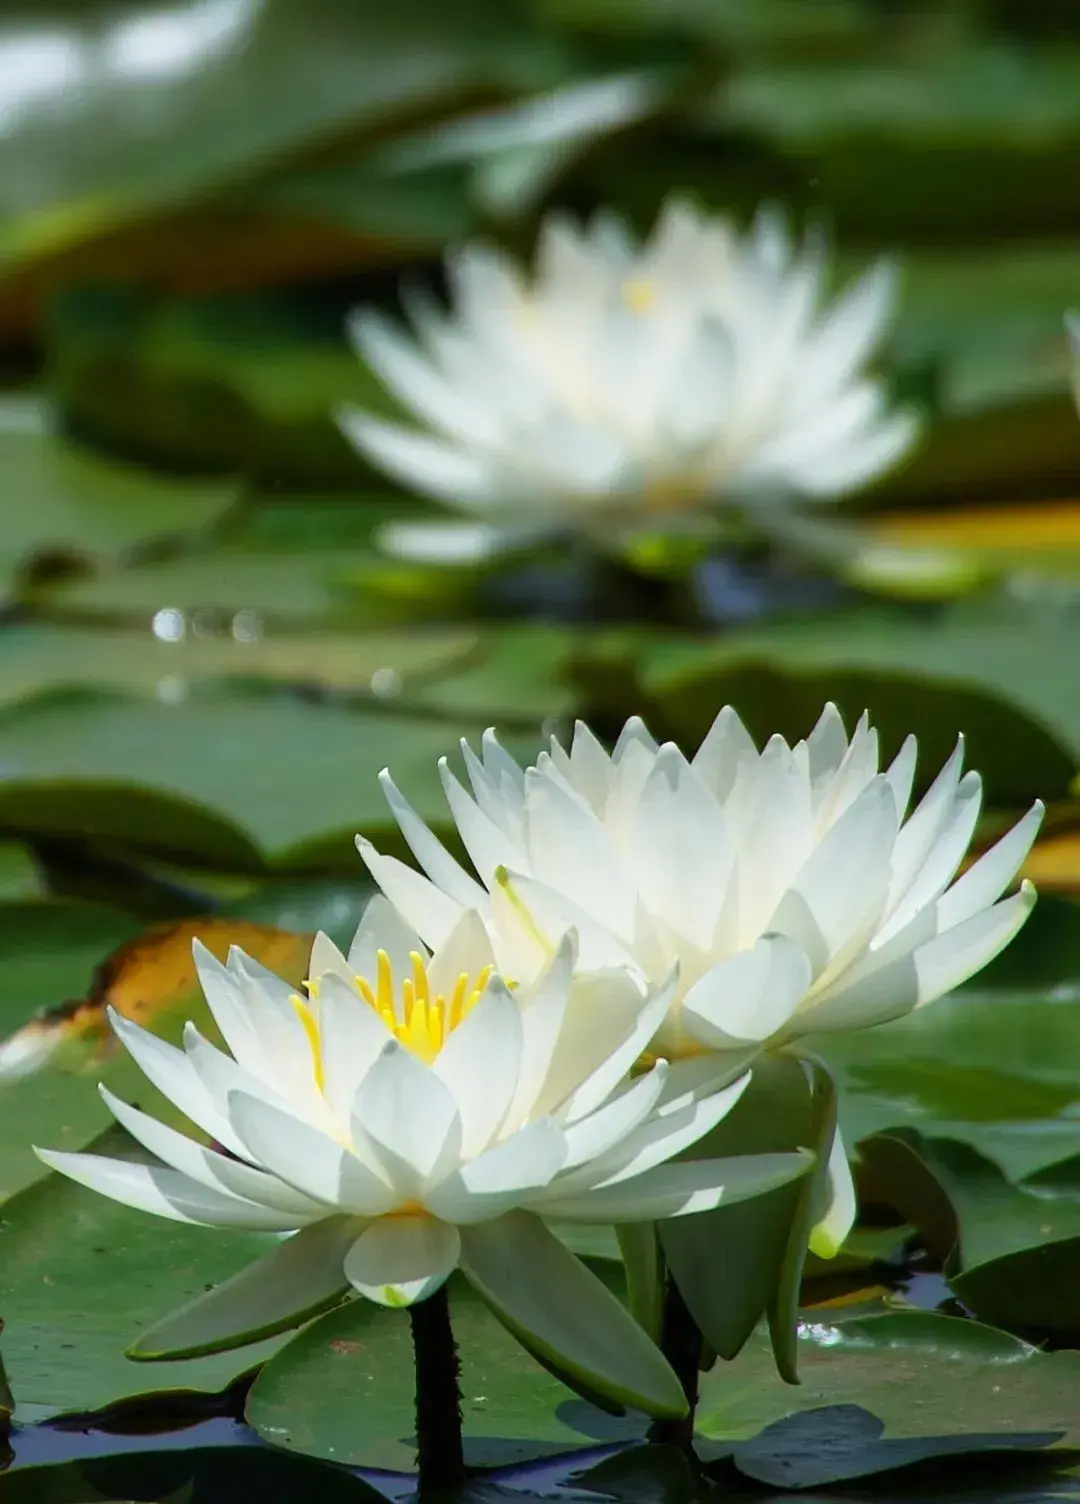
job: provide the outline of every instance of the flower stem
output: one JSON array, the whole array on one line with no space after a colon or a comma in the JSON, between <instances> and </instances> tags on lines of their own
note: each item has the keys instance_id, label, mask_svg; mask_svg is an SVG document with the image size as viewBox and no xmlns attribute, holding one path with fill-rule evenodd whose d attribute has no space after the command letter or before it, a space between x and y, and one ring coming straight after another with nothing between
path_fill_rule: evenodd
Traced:
<instances>
[{"instance_id":1,"label":"flower stem","mask_svg":"<svg viewBox=\"0 0 1080 1504\"><path fill-rule=\"evenodd\" d=\"M416 1421L419 1491L424 1496L460 1489L465 1479L462 1439L461 1399L459 1386L460 1366L451 1324L447 1293L444 1287L431 1296L409 1308L414 1354L416 1385Z\"/></svg>"},{"instance_id":2,"label":"flower stem","mask_svg":"<svg viewBox=\"0 0 1080 1504\"><path fill-rule=\"evenodd\" d=\"M660 1347L679 1380L689 1405L689 1413L681 1419L664 1419L655 1421L649 1432L649 1440L689 1449L692 1445L698 1394L699 1374L703 1348L702 1336L669 1272L667 1279L660 1338Z\"/></svg>"}]
</instances>

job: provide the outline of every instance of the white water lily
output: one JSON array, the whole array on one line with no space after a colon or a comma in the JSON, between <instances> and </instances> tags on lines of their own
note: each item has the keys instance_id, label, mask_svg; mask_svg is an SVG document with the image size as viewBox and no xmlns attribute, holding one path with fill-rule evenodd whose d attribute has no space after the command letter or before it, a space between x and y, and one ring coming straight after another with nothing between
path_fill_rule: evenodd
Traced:
<instances>
[{"instance_id":1,"label":"white water lily","mask_svg":"<svg viewBox=\"0 0 1080 1504\"><path fill-rule=\"evenodd\" d=\"M628 971L609 968L575 981L575 937L563 936L542 966L512 989L495 973L491 942L478 915L459 911L432 955L383 898L371 902L347 958L319 935L305 997L234 948L224 966L199 946L196 961L207 1001L231 1055L219 1050L188 1023L181 1050L114 1013L111 1026L146 1075L216 1146L210 1148L101 1090L115 1117L157 1161L149 1164L82 1153L37 1151L46 1164L93 1190L161 1217L225 1228L297 1233L248 1270L200 1300L143 1344L140 1354L203 1351L282 1326L348 1288L392 1307L427 1298L459 1266L525 1344L605 1391L658 1414L681 1409L681 1392L667 1365L622 1307L544 1226L539 1214L601 1222L676 1216L759 1193L804 1172L806 1156L780 1155L669 1165L667 1161L711 1129L737 1101L746 1080L718 1087L716 1076L663 1061L628 1079L668 1007L664 989L643 989Z\"/></svg>"},{"instance_id":2,"label":"white water lily","mask_svg":"<svg viewBox=\"0 0 1080 1504\"><path fill-rule=\"evenodd\" d=\"M423 429L408 428L353 409L342 414L342 428L368 458L409 487L464 515L466 522L394 525L382 534L386 547L410 557L465 561L561 532L583 531L605 546L626 535L700 526L702 508L733 501L826 500L861 487L899 460L911 446L918 426L910 413L890 409L883 384L863 371L889 317L895 280L888 264L877 264L830 305L823 298L828 256L820 235L794 246L782 215L764 210L748 232L673 198L643 246L611 212L582 227L558 213L543 224L532 282L506 257L488 246L469 245L448 259L453 305L448 313L414 296L409 302L413 337L376 311L355 315L351 331L361 354Z\"/></svg>"},{"instance_id":3,"label":"white water lily","mask_svg":"<svg viewBox=\"0 0 1080 1504\"><path fill-rule=\"evenodd\" d=\"M981 969L1016 934L1035 901L1031 883L1002 899L1033 842L1043 813L1040 802L954 883L976 827L982 783L974 771L962 775L962 741L912 813L907 815L916 762L916 739L909 737L892 764L879 772L878 736L864 716L849 741L836 706L828 705L810 736L793 747L775 735L760 753L734 710L722 709L692 760L671 742L659 748L639 719L628 721L611 756L580 721L569 754L556 741L524 772L489 731L480 758L463 746L473 794L441 763L446 797L477 876L465 871L421 821L386 771L381 777L395 816L426 877L358 842L374 879L429 944L438 945L466 906L484 914L500 966L523 978L536 973L568 928L580 935L580 968L629 966L644 981L665 979L677 963L680 977L651 1049L673 1059L706 1051L729 1052L734 1063L802 1036L879 1024L931 1002Z\"/></svg>"}]
</instances>

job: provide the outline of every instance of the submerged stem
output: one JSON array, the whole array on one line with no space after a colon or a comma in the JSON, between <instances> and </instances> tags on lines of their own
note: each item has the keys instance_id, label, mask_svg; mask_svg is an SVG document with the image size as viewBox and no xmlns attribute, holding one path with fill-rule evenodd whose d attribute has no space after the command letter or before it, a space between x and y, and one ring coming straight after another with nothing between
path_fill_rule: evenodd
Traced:
<instances>
[{"instance_id":1,"label":"submerged stem","mask_svg":"<svg viewBox=\"0 0 1080 1504\"><path fill-rule=\"evenodd\" d=\"M414 1354L416 1386L416 1423L419 1488L421 1495L461 1489L465 1477L462 1441L461 1399L459 1386L460 1366L451 1324L447 1293L444 1286L433 1295L409 1308Z\"/></svg>"},{"instance_id":2,"label":"submerged stem","mask_svg":"<svg viewBox=\"0 0 1080 1504\"><path fill-rule=\"evenodd\" d=\"M701 1334L681 1295L670 1272L667 1278L660 1338L660 1347L679 1380L689 1405L689 1415L680 1419L664 1419L655 1421L649 1432L650 1441L673 1444L689 1450L693 1439L703 1341Z\"/></svg>"}]
</instances>

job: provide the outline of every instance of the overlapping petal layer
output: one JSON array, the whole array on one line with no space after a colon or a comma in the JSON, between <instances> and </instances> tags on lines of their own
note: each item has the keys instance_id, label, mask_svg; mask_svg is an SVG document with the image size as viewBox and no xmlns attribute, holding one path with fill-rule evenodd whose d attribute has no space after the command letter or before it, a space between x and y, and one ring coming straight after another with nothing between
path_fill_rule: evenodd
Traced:
<instances>
[{"instance_id":1,"label":"overlapping petal layer","mask_svg":"<svg viewBox=\"0 0 1080 1504\"><path fill-rule=\"evenodd\" d=\"M828 705L809 738L791 747L777 735L759 752L733 709L723 709L692 760L671 743L659 747L639 720L628 721L611 756L581 722L568 752L557 743L523 771L488 732L479 757L465 748L471 794L443 767L447 798L477 877L465 871L435 839L385 773L390 807L427 877L359 843L376 882L430 944L439 944L465 903L481 907L499 967L528 980L568 930L579 934L581 971L631 966L646 987L678 973L668 1012L650 1049L673 1059L710 1050L741 1070L757 1050L805 1035L881 1023L932 1001L983 967L1016 934L1035 900L1030 883L1004 898L1037 832L1043 809L1039 803L958 879L975 827L982 793L977 773L962 774L962 745L908 814L915 769L914 739L882 770L877 735L864 716L849 739L836 708Z\"/></svg>"}]
</instances>

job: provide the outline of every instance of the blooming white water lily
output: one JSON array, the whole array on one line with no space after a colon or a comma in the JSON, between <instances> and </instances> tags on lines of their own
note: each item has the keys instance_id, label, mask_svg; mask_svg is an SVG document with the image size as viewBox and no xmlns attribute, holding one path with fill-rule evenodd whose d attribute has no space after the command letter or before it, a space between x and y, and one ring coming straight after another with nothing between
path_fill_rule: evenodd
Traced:
<instances>
[{"instance_id":1,"label":"blooming white water lily","mask_svg":"<svg viewBox=\"0 0 1080 1504\"><path fill-rule=\"evenodd\" d=\"M449 313L413 295L409 302L414 338L376 311L355 315L351 331L361 354L423 429L408 428L353 409L342 414L343 429L367 457L407 486L465 515L467 522L394 525L382 534L387 548L417 558L467 561L561 531L585 531L603 546L636 531L667 531L700 526L703 507L734 500L828 499L861 487L897 461L911 446L918 426L910 413L889 409L884 386L862 369L882 334L893 300L893 269L880 262L829 306L823 298L828 253L820 235L794 246L782 214L764 210L745 234L726 218L705 214L683 199L671 199L644 246L609 212L580 227L560 213L545 220L531 283L507 257L487 246L469 245L448 259L453 305Z\"/></svg>"},{"instance_id":2,"label":"blooming white water lily","mask_svg":"<svg viewBox=\"0 0 1080 1504\"><path fill-rule=\"evenodd\" d=\"M433 955L382 897L370 903L347 958L323 935L315 940L305 996L234 948L224 966L199 946L195 957L207 1000L231 1056L188 1025L181 1050L114 1013L111 1026L151 1081L216 1144L210 1148L101 1090L115 1117L158 1162L149 1164L82 1153L37 1151L48 1166L127 1205L173 1219L222 1227L297 1234L141 1342L140 1356L208 1350L285 1326L351 1287L374 1301L397 1307L428 1297L459 1265L501 1317L532 1349L607 1392L655 1413L679 1412L684 1402L671 1370L617 1300L559 1242L537 1215L604 1222L675 1216L758 1193L804 1173L807 1156L779 1155L672 1165L665 1162L710 1130L737 1101L746 1080L718 1087L716 1075L660 1060L642 1075L627 1077L667 1011L667 990L642 988L630 971L609 968L575 980L575 938L563 936L542 965L512 988L499 977L486 927L475 912L458 912Z\"/></svg>"},{"instance_id":3,"label":"blooming white water lily","mask_svg":"<svg viewBox=\"0 0 1080 1504\"><path fill-rule=\"evenodd\" d=\"M657 982L679 967L678 983L651 1050L673 1058L720 1050L741 1063L757 1049L816 1034L886 1022L934 1000L982 968L1018 931L1035 901L1031 883L1002 899L1033 841L1043 813L1040 802L954 883L980 814L981 781L974 771L962 775L962 741L912 813L907 815L916 762L916 740L910 736L891 765L879 772L878 736L864 716L850 741L836 707L829 704L809 737L793 746L775 735L760 753L733 708L723 708L691 760L672 742L659 747L639 719L628 721L611 756L579 721L569 754L556 742L525 772L488 731L480 758L463 745L472 794L441 764L446 796L477 877L464 870L419 818L386 772L381 776L392 810L426 877L358 842L375 880L429 944L439 945L466 906L484 914L499 965L523 979L536 973L568 928L579 934L581 969L626 966Z\"/></svg>"}]
</instances>

